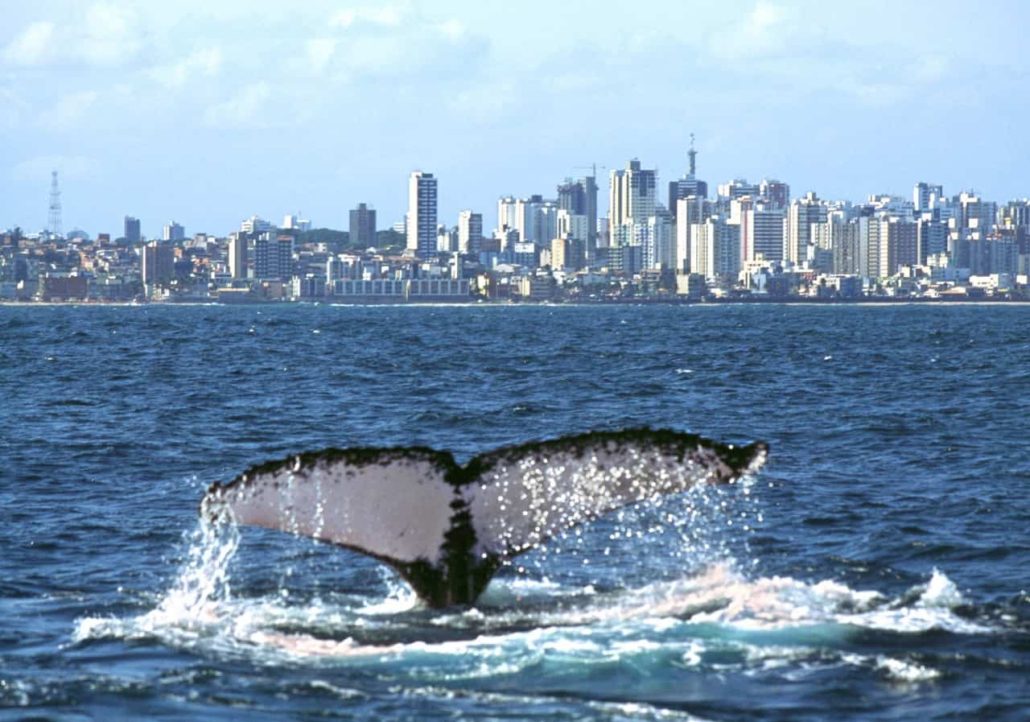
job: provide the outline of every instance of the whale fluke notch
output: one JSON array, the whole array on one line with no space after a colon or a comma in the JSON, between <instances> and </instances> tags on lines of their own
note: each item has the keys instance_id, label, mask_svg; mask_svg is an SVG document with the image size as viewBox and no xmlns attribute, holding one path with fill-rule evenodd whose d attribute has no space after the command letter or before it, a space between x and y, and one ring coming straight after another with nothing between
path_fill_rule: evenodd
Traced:
<instances>
[{"instance_id":1,"label":"whale fluke notch","mask_svg":"<svg viewBox=\"0 0 1030 722\"><path fill-rule=\"evenodd\" d=\"M760 442L738 447L675 431L640 428L617 431L598 431L501 448L475 457L462 467L450 453L422 447L325 449L255 466L226 484L213 483L201 503L205 516L309 536L370 555L394 567L429 607L474 603L500 565L565 530L632 503L686 490L698 483L727 483L763 465L768 447Z\"/></svg>"}]
</instances>

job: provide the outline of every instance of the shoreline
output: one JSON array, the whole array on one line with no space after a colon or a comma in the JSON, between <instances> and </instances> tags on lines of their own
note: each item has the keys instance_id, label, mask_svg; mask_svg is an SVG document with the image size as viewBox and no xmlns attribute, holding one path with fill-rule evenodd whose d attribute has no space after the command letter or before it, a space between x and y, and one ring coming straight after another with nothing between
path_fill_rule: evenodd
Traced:
<instances>
[{"instance_id":1,"label":"shoreline","mask_svg":"<svg viewBox=\"0 0 1030 722\"><path fill-rule=\"evenodd\" d=\"M83 300L65 301L20 301L0 300L0 308L121 307L155 308L168 307L246 307L250 308L335 306L340 307L568 307L639 306L685 306L708 307L761 305L806 306L860 306L879 307L905 305L950 306L983 306L1030 305L1030 299L966 298L909 298L903 299L885 298L836 299L786 298L766 298L702 300L638 298L595 300L546 300L542 301L497 299L411 302L374 301L362 302L344 302L300 300L294 301L261 301L247 303L191 300L187 301L151 301L147 302Z\"/></svg>"}]
</instances>

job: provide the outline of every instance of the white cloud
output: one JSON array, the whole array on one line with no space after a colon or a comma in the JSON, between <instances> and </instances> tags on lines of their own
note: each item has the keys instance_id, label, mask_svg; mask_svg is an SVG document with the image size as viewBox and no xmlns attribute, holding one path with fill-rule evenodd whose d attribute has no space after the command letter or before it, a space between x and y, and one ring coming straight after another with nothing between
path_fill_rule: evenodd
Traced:
<instances>
[{"instance_id":1,"label":"white cloud","mask_svg":"<svg viewBox=\"0 0 1030 722\"><path fill-rule=\"evenodd\" d=\"M169 88L182 88L192 79L196 77L212 77L218 75L222 66L222 52L218 47L201 48L179 61L171 64L154 67L149 71L149 75L157 82Z\"/></svg>"},{"instance_id":2,"label":"white cloud","mask_svg":"<svg viewBox=\"0 0 1030 722\"><path fill-rule=\"evenodd\" d=\"M23 65L38 65L48 61L54 56L54 45L55 27L52 22L33 22L5 48L3 55L5 60L14 64Z\"/></svg>"},{"instance_id":3,"label":"white cloud","mask_svg":"<svg viewBox=\"0 0 1030 722\"><path fill-rule=\"evenodd\" d=\"M90 65L115 65L128 60L137 54L141 46L134 14L128 9L107 3L96 3L88 7L81 16L60 24L48 21L33 22L4 49L3 58L11 64L30 66L66 62L83 62Z\"/></svg>"},{"instance_id":4,"label":"white cloud","mask_svg":"<svg viewBox=\"0 0 1030 722\"><path fill-rule=\"evenodd\" d=\"M464 22L456 18L435 19L417 10L409 3L381 7L340 10L329 18L330 33L309 39L303 47L303 53L293 59L292 66L301 70L328 74L347 81L358 81L371 78L441 77L440 68L444 66L463 69L466 73L478 67L476 61L487 44L484 38L471 32Z\"/></svg>"},{"instance_id":5,"label":"white cloud","mask_svg":"<svg viewBox=\"0 0 1030 722\"><path fill-rule=\"evenodd\" d=\"M83 59L94 64L115 64L134 56L141 47L133 16L128 9L105 3L98 3L87 9L77 50Z\"/></svg>"},{"instance_id":6,"label":"white cloud","mask_svg":"<svg viewBox=\"0 0 1030 722\"><path fill-rule=\"evenodd\" d=\"M320 72L326 69L335 54L337 43L335 38L314 38L307 41L306 46L306 57L308 66L315 72Z\"/></svg>"},{"instance_id":7,"label":"white cloud","mask_svg":"<svg viewBox=\"0 0 1030 722\"><path fill-rule=\"evenodd\" d=\"M725 59L754 59L775 53L786 47L790 29L786 23L787 13L783 7L775 4L769 0L758 0L741 25L734 25L713 37L712 50L716 55Z\"/></svg>"},{"instance_id":8,"label":"white cloud","mask_svg":"<svg viewBox=\"0 0 1030 722\"><path fill-rule=\"evenodd\" d=\"M267 108L271 95L271 91L267 83L261 81L247 86L225 101L209 107L205 112L204 121L208 126L226 128L262 127L271 124L261 115L266 111L271 113L273 109Z\"/></svg>"},{"instance_id":9,"label":"white cloud","mask_svg":"<svg viewBox=\"0 0 1030 722\"><path fill-rule=\"evenodd\" d=\"M19 163L12 168L11 174L15 181L30 182L48 182L52 171L57 170L60 178L69 179L82 179L94 176L97 171L97 164L94 159L79 155L45 155L27 159Z\"/></svg>"},{"instance_id":10,"label":"white cloud","mask_svg":"<svg viewBox=\"0 0 1030 722\"><path fill-rule=\"evenodd\" d=\"M354 9L346 9L338 12L330 19L330 26L345 29L364 24L378 26L395 27L400 25L406 12L397 6L384 6L382 7L370 7Z\"/></svg>"},{"instance_id":11,"label":"white cloud","mask_svg":"<svg viewBox=\"0 0 1030 722\"><path fill-rule=\"evenodd\" d=\"M452 41L459 40L464 36L467 30L465 26L461 21L452 18L437 24L436 28L443 36Z\"/></svg>"},{"instance_id":12,"label":"white cloud","mask_svg":"<svg viewBox=\"0 0 1030 722\"><path fill-rule=\"evenodd\" d=\"M98 95L95 91L82 91L69 94L60 99L54 107L44 115L46 125L53 129L62 130L73 128L78 125L88 111L96 102Z\"/></svg>"}]
</instances>

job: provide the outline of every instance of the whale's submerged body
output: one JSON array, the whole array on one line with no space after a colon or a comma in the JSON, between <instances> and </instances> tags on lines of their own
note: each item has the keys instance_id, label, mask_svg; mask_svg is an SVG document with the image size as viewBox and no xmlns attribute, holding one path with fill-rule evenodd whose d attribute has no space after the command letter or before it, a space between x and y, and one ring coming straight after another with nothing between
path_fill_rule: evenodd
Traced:
<instances>
[{"instance_id":1,"label":"whale's submerged body","mask_svg":"<svg viewBox=\"0 0 1030 722\"><path fill-rule=\"evenodd\" d=\"M701 482L726 483L762 466L767 446L759 441L742 447L723 444L694 435L665 430L632 429L623 431L593 432L498 449L459 465L450 453L423 447L332 449L302 454L251 468L227 484L213 484L203 499L202 512L210 517L309 536L371 555L395 568L429 607L474 603L500 565L560 532L628 504L686 490Z\"/></svg>"}]
</instances>

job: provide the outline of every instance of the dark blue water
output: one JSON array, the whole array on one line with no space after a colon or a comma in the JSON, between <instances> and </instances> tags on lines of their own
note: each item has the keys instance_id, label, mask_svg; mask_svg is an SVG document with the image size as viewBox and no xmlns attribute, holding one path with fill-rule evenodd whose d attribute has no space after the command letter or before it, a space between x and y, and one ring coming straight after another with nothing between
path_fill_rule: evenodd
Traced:
<instances>
[{"instance_id":1,"label":"dark blue water","mask_svg":"<svg viewBox=\"0 0 1030 722\"><path fill-rule=\"evenodd\" d=\"M65 719L614 719L965 719L1026 720L1030 699L1030 306L888 306L869 307L288 307L0 308L0 718ZM500 445L580 431L641 425L674 427L737 443L762 438L771 444L770 462L758 476L733 487L703 489L593 523L504 569L474 610L427 611L385 567L351 552L256 529L210 531L198 526L197 507L206 486L266 459L326 446L427 444L468 456Z\"/></svg>"}]
</instances>

